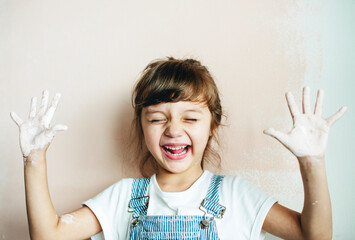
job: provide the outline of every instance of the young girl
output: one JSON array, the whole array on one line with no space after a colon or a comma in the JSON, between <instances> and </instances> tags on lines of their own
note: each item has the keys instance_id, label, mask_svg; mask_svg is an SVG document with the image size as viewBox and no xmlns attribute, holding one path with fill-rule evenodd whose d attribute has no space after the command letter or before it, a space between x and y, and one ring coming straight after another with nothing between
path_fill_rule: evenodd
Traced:
<instances>
[{"instance_id":1,"label":"young girl","mask_svg":"<svg viewBox=\"0 0 355 240\"><path fill-rule=\"evenodd\" d=\"M20 145L24 159L26 202L31 239L85 239L93 236L93 240L102 237L107 240L124 239L262 239L265 231L285 239L332 239L332 221L330 200L326 178L324 155L330 126L345 113L346 107L341 108L336 114L326 119L322 119L323 90L318 91L314 113L311 112L309 87L303 88L303 111L298 109L291 93L285 94L294 124L293 128L288 134L269 129L263 132L277 139L297 157L303 181L305 197L302 213L295 212L278 204L275 200L254 186L238 177L216 175L204 169L204 163L214 157L218 160L218 153L212 149L211 143L221 123L222 109L216 85L208 70L196 60L190 59L181 60L169 58L152 62L145 69L135 88L133 95L135 114L134 124L139 142L137 152L140 157L140 168L142 175L146 175L148 170L152 170L154 174L149 178L133 179L122 179L95 197L83 203L82 207L68 214L58 217L49 195L46 172L46 151L57 131L66 130L66 125L49 126L61 95L56 95L48 108L48 92L44 90L40 110L36 112L36 98L32 99L29 120L22 121L13 111L10 115L20 128Z\"/></svg>"}]
</instances>

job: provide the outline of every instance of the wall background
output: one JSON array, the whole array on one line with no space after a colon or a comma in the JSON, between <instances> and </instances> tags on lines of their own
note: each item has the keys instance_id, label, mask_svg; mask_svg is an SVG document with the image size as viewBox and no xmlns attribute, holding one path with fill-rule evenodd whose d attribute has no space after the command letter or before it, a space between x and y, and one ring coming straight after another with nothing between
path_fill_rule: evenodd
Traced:
<instances>
[{"instance_id":1,"label":"wall background","mask_svg":"<svg viewBox=\"0 0 355 240\"><path fill-rule=\"evenodd\" d=\"M47 153L49 182L52 199L59 215L77 208L81 202L95 195L116 181L124 177L138 176L126 151L129 125L132 118L130 94L135 81L143 69L151 60L167 56L196 58L209 67L220 89L223 104L227 115L226 126L220 132L222 145L223 169L225 173L239 174L279 199L281 203L298 211L302 209L303 194L301 180L296 160L281 144L261 133L264 128L272 127L286 131L290 129L292 123L284 96L285 91L292 91L300 101L302 85L311 85L313 101L318 88L325 88L324 116L329 116L344 105L348 105L348 113L332 128L327 153L327 169L333 207L334 229L334 239L345 240L353 238L355 231L353 227L355 210L354 143L355 104L353 75L355 67L355 2L350 0L330 1L290 1L273 0L237 1L165 1L161 0L141 1L103 1L85 0L42 1L0 0L0 239L29 239L26 216L23 177L23 166L18 141L18 129L9 116L10 111L14 111L23 118L28 115L31 96L41 96L42 89L49 89L51 98L56 91L63 94L52 123L68 124L69 131L58 133Z\"/></svg>"}]
</instances>

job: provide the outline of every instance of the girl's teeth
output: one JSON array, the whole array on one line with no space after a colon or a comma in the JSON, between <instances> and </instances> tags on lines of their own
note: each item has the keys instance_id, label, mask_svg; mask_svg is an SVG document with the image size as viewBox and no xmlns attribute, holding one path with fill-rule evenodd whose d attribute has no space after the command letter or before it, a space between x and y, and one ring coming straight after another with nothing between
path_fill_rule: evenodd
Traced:
<instances>
[{"instance_id":1,"label":"girl's teeth","mask_svg":"<svg viewBox=\"0 0 355 240\"><path fill-rule=\"evenodd\" d=\"M186 146L176 147L172 147L164 146L164 147L169 154L176 156L182 155L186 153L188 149L187 146L186 144ZM176 151L180 151L178 150L182 150L182 152L176 153L173 152Z\"/></svg>"},{"instance_id":2,"label":"girl's teeth","mask_svg":"<svg viewBox=\"0 0 355 240\"><path fill-rule=\"evenodd\" d=\"M166 146L167 149L175 150L179 150L185 147L187 146L176 147L178 148L170 147Z\"/></svg>"},{"instance_id":3,"label":"girl's teeth","mask_svg":"<svg viewBox=\"0 0 355 240\"><path fill-rule=\"evenodd\" d=\"M188 151L187 150L186 148L184 151L178 154L175 154L171 153L172 155L177 156L184 154Z\"/></svg>"}]
</instances>

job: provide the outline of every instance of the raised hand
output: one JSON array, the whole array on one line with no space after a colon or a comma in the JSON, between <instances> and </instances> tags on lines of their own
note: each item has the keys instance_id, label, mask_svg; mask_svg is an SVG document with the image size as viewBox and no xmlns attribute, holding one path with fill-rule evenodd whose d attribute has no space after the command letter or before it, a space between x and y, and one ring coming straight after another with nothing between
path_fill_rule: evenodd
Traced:
<instances>
[{"instance_id":1,"label":"raised hand","mask_svg":"<svg viewBox=\"0 0 355 240\"><path fill-rule=\"evenodd\" d=\"M297 157L310 157L323 158L325 154L330 127L346 112L347 108L345 107L340 108L334 115L326 119L321 118L322 113L323 97L324 93L323 90L318 90L314 113L311 112L310 99L310 91L309 87L303 87L303 111L300 112L296 104L293 96L291 92L286 93L286 97L290 112L293 119L293 127L290 132L284 133L271 128L264 130L264 133L278 140Z\"/></svg>"},{"instance_id":2,"label":"raised hand","mask_svg":"<svg viewBox=\"0 0 355 240\"><path fill-rule=\"evenodd\" d=\"M48 90L43 91L42 100L41 106L37 114L36 110L37 106L37 98L33 96L31 103L31 107L28 119L24 121L15 113L11 111L10 115L13 120L19 127L20 143L20 147L24 158L28 157L32 150L46 150L50 143L54 137L57 131L67 130L67 126L61 125L49 126L52 119L58 103L61 96L59 93L56 94L49 107L48 106Z\"/></svg>"}]
</instances>

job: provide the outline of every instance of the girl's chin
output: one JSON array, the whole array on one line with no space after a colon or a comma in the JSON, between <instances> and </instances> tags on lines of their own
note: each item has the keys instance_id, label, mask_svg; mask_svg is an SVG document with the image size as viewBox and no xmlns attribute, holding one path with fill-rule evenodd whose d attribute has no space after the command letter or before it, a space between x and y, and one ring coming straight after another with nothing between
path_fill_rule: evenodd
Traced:
<instances>
[{"instance_id":1,"label":"girl's chin","mask_svg":"<svg viewBox=\"0 0 355 240\"><path fill-rule=\"evenodd\" d=\"M165 172L175 174L184 173L188 171L195 171L193 170L200 171L202 168L200 163L193 164L190 160L191 159L187 158L187 161L165 160L164 163L159 167L165 171Z\"/></svg>"},{"instance_id":2,"label":"girl's chin","mask_svg":"<svg viewBox=\"0 0 355 240\"><path fill-rule=\"evenodd\" d=\"M165 157L164 157L163 161L159 163L159 168L160 172L161 170L168 173L180 173L184 172L190 168L191 167L191 163L189 161L179 160L172 160ZM187 160L186 158L185 160Z\"/></svg>"}]
</instances>

